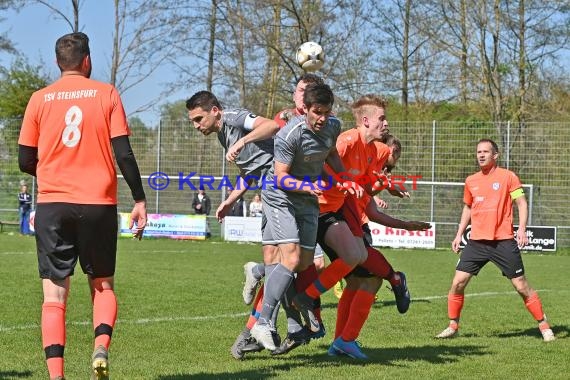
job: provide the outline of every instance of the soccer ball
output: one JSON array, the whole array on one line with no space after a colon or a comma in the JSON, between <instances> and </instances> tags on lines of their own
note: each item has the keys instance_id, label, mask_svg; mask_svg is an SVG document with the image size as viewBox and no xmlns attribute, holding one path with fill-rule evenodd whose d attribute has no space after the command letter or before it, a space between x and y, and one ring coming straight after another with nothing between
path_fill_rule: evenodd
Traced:
<instances>
[{"instance_id":1,"label":"soccer ball","mask_svg":"<svg viewBox=\"0 0 570 380\"><path fill-rule=\"evenodd\" d=\"M324 62L324 52L320 44L310 41L304 43L298 47L296 55L296 60L299 66L306 71L317 71L323 66Z\"/></svg>"}]
</instances>

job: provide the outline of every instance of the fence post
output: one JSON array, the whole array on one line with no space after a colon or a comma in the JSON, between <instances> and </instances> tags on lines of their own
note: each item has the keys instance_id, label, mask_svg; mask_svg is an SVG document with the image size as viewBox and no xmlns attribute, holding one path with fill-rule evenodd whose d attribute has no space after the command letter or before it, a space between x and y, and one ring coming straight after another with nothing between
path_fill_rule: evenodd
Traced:
<instances>
[{"instance_id":1,"label":"fence post","mask_svg":"<svg viewBox=\"0 0 570 380\"><path fill-rule=\"evenodd\" d=\"M532 225L533 204L534 192L534 185L532 184L530 185L529 198L528 204L529 203L528 214L528 218L527 225Z\"/></svg>"},{"instance_id":2,"label":"fence post","mask_svg":"<svg viewBox=\"0 0 570 380\"><path fill-rule=\"evenodd\" d=\"M158 125L157 132L157 162L156 171L160 173L161 167L161 143L162 125L163 119L161 118ZM160 201L159 197L160 191L155 191L155 213L159 214L159 201Z\"/></svg>"},{"instance_id":3,"label":"fence post","mask_svg":"<svg viewBox=\"0 0 570 380\"><path fill-rule=\"evenodd\" d=\"M436 122L434 119L432 122L432 146L431 169L431 181L432 183L431 188L430 211L430 222L433 222L434 218L434 201L435 195L434 193L435 187L433 183L435 182L435 160L436 138Z\"/></svg>"},{"instance_id":4,"label":"fence post","mask_svg":"<svg viewBox=\"0 0 570 380\"><path fill-rule=\"evenodd\" d=\"M506 153L506 168L509 169L510 165L510 129L511 123L509 120L507 123L507 134Z\"/></svg>"}]
</instances>

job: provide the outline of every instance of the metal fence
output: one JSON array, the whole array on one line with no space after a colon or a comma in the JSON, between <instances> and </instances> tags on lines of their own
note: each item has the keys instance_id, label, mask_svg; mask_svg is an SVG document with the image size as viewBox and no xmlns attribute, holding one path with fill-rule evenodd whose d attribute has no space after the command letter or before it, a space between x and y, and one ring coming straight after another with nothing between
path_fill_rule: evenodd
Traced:
<instances>
[{"instance_id":1,"label":"metal fence","mask_svg":"<svg viewBox=\"0 0 570 380\"><path fill-rule=\"evenodd\" d=\"M412 195L409 200L383 195L390 207L385 212L398 218L430 221L437 224L436 246L447 247L455 234L462 207L462 184L466 177L476 171L475 146L480 138L491 138L499 144L501 152L500 165L516 172L525 185L531 211L529 225L557 226L558 247L570 247L570 224L566 217L570 177L570 123L528 123L524 124L479 122L434 122L390 122L390 131L402 141L403 153L394 172L407 178L405 184ZM234 165L226 163L223 152L215 136L203 136L191 128L187 120L163 120L154 130L134 131L131 141L141 170L150 212L171 213L192 213L191 204L194 191L190 183L198 187L197 177L201 175L235 177L238 172ZM2 191L0 198L0 219L16 219L18 182L26 176L18 172L16 160L5 146L0 146L0 184ZM120 211L129 211L132 203L129 189L121 179L119 189ZM167 187L159 191L149 187L149 180L158 171L168 176L169 182ZM212 214L225 195L225 187L206 191L212 198ZM212 234L217 235L216 222L212 221ZM247 193L246 202L250 201L254 193ZM410 178L416 178L416 188ZM165 177L157 182L165 183Z\"/></svg>"}]
</instances>

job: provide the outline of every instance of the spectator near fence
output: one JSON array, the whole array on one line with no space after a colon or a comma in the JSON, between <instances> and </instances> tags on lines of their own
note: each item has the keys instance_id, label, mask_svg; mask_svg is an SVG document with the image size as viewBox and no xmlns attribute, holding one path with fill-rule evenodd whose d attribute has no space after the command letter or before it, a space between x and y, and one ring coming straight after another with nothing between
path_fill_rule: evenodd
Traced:
<instances>
[{"instance_id":1,"label":"spectator near fence","mask_svg":"<svg viewBox=\"0 0 570 380\"><path fill-rule=\"evenodd\" d=\"M192 203L192 208L195 214L200 215L209 215L211 208L211 202L210 197L206 194L204 189L200 189L194 196Z\"/></svg>"},{"instance_id":2,"label":"spectator near fence","mask_svg":"<svg viewBox=\"0 0 570 380\"><path fill-rule=\"evenodd\" d=\"M255 194L249 206L249 216L252 217L261 217L263 216L262 205L261 199L259 194Z\"/></svg>"},{"instance_id":3,"label":"spectator near fence","mask_svg":"<svg viewBox=\"0 0 570 380\"><path fill-rule=\"evenodd\" d=\"M21 189L18 195L19 207L19 223L20 233L23 235L29 235L30 233L29 222L30 224L30 215L32 203L32 196L28 192L28 188L26 184L22 182Z\"/></svg>"},{"instance_id":4,"label":"spectator near fence","mask_svg":"<svg viewBox=\"0 0 570 380\"><path fill-rule=\"evenodd\" d=\"M239 197L234 203L230 211L229 216L243 217L247 215L246 209L247 210L245 202L243 198L244 197Z\"/></svg>"}]
</instances>

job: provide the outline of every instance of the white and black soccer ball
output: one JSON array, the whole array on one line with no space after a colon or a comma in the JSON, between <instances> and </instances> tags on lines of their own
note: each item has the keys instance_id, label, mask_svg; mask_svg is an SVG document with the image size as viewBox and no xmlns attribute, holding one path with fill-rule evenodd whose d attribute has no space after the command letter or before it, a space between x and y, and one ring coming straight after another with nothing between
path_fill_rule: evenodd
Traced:
<instances>
[{"instance_id":1,"label":"white and black soccer ball","mask_svg":"<svg viewBox=\"0 0 570 380\"><path fill-rule=\"evenodd\" d=\"M296 54L296 60L299 66L308 72L315 71L319 70L324 64L324 52L321 45L313 41L309 41L304 43L298 47Z\"/></svg>"}]
</instances>

